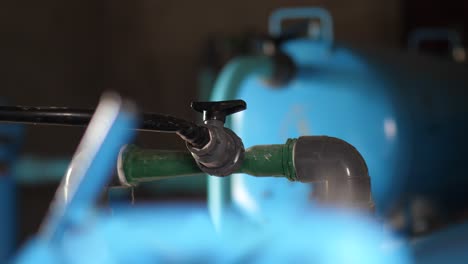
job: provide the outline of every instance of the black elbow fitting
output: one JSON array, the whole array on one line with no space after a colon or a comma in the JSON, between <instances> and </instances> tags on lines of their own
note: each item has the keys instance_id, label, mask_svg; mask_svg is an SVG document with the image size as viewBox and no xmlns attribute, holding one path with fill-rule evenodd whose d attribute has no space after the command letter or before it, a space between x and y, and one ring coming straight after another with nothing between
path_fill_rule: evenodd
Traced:
<instances>
[{"instance_id":1,"label":"black elbow fitting","mask_svg":"<svg viewBox=\"0 0 468 264\"><path fill-rule=\"evenodd\" d=\"M273 71L271 76L264 81L273 88L278 88L283 87L291 81L295 77L297 70L296 64L294 62L291 57L283 52L279 51L271 55L270 54L273 64Z\"/></svg>"},{"instance_id":2,"label":"black elbow fitting","mask_svg":"<svg viewBox=\"0 0 468 264\"><path fill-rule=\"evenodd\" d=\"M312 137L300 137L295 145L294 152L294 162L297 180L303 182L323 182L323 188L318 198L323 201L344 206L373 209L373 204L371 194L371 190L370 179L367 166L363 158L356 148L350 144L338 138L323 136L314 136Z\"/></svg>"}]
</instances>

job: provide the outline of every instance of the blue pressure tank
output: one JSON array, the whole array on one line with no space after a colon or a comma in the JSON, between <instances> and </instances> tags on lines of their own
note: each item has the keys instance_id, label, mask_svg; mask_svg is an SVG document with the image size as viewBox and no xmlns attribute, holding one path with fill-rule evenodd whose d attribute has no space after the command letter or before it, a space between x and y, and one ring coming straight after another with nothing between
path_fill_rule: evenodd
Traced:
<instances>
[{"instance_id":1,"label":"blue pressure tank","mask_svg":"<svg viewBox=\"0 0 468 264\"><path fill-rule=\"evenodd\" d=\"M297 68L295 77L285 86L272 88L253 73L228 92L221 84L215 86L212 100L243 99L248 103L248 110L233 116L231 127L243 140L245 145L283 143L288 138L304 135L325 135L340 138L354 145L361 153L368 164L374 201L378 213L386 213L400 202L405 203L410 199L423 198L448 211L468 204L468 200L464 193L468 186L468 177L465 172L465 165L468 161L468 92L468 69L455 63L415 54L355 48L333 43L332 23L330 15L324 9L308 8L294 8L277 10L270 18L270 34L280 35L282 20L296 18L317 19L321 21L321 36L318 40L303 38L288 41L281 46L284 53L290 56ZM314 187L275 178L257 178L244 175L234 175L226 182L219 184L222 179L210 180L210 192L215 194L230 189L228 202L252 217L265 220L287 210L294 210L309 206L314 194Z\"/></svg>"}]
</instances>

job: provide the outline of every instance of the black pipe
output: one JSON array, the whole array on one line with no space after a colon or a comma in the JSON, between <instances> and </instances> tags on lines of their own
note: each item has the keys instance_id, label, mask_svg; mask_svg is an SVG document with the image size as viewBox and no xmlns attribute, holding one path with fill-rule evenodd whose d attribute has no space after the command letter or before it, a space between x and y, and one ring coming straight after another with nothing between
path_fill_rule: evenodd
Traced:
<instances>
[{"instance_id":1,"label":"black pipe","mask_svg":"<svg viewBox=\"0 0 468 264\"><path fill-rule=\"evenodd\" d=\"M76 109L65 107L39 107L17 106L0 106L0 121L9 122L32 124L63 125L74 126L87 126L89 123L95 110L91 109ZM141 118L141 124L138 130L160 132L174 132L195 147L204 147L209 141L209 133L207 128L203 126L199 126L192 122L167 115L152 113L144 113Z\"/></svg>"},{"instance_id":2,"label":"black pipe","mask_svg":"<svg viewBox=\"0 0 468 264\"><path fill-rule=\"evenodd\" d=\"M334 204L340 204L348 206L373 209L373 203L371 195L371 190L370 179L365 161L357 149L348 143L338 138L323 136L299 137L294 149L294 161L297 180L303 182L322 182L321 192L318 198Z\"/></svg>"}]
</instances>

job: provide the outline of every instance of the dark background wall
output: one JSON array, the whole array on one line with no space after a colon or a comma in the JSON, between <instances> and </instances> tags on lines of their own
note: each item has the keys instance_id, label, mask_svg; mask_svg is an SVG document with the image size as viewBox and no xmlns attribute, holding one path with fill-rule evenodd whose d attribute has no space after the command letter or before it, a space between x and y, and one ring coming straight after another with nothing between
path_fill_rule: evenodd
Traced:
<instances>
[{"instance_id":1,"label":"dark background wall","mask_svg":"<svg viewBox=\"0 0 468 264\"><path fill-rule=\"evenodd\" d=\"M188 103L196 97L196 83L200 52L204 41L208 36L221 33L225 35L242 33L247 30L266 32L268 14L278 6L322 6L330 10L334 18L336 38L340 41L391 47L397 47L400 36L400 6L397 0L319 1L273 1L269 0L243 1L217 1L213 0L193 1L173 1L71 0L67 1L51 0L39 1L0 1L0 79L1 95L14 104L94 107L102 91L112 89L134 99L140 108L147 111L164 112L187 118L194 118ZM53 155L71 154L76 146L83 130L78 128L37 127L28 128L28 136L25 146L26 151L40 154ZM145 144L170 147L180 147L174 136L141 135Z\"/></svg>"}]
</instances>

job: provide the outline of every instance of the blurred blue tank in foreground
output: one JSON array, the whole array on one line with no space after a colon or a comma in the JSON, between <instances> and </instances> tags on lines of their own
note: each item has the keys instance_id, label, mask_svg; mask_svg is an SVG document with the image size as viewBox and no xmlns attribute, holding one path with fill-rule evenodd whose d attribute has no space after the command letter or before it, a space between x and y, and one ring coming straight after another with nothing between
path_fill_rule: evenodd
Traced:
<instances>
[{"instance_id":1,"label":"blurred blue tank in foreground","mask_svg":"<svg viewBox=\"0 0 468 264\"><path fill-rule=\"evenodd\" d=\"M136 206L132 208L116 208L112 215L100 213L95 219L80 227L79 232L72 232L58 245L45 247L41 240L33 241L23 253L20 263L34 263L40 255L51 263L266 263L357 263L361 264L370 263L410 263L410 255L403 242L384 232L378 224L362 216L321 209L278 217L274 223L258 225L233 216L227 217L223 232L217 232L212 224L206 208L187 204L168 204L155 206Z\"/></svg>"}]
</instances>

